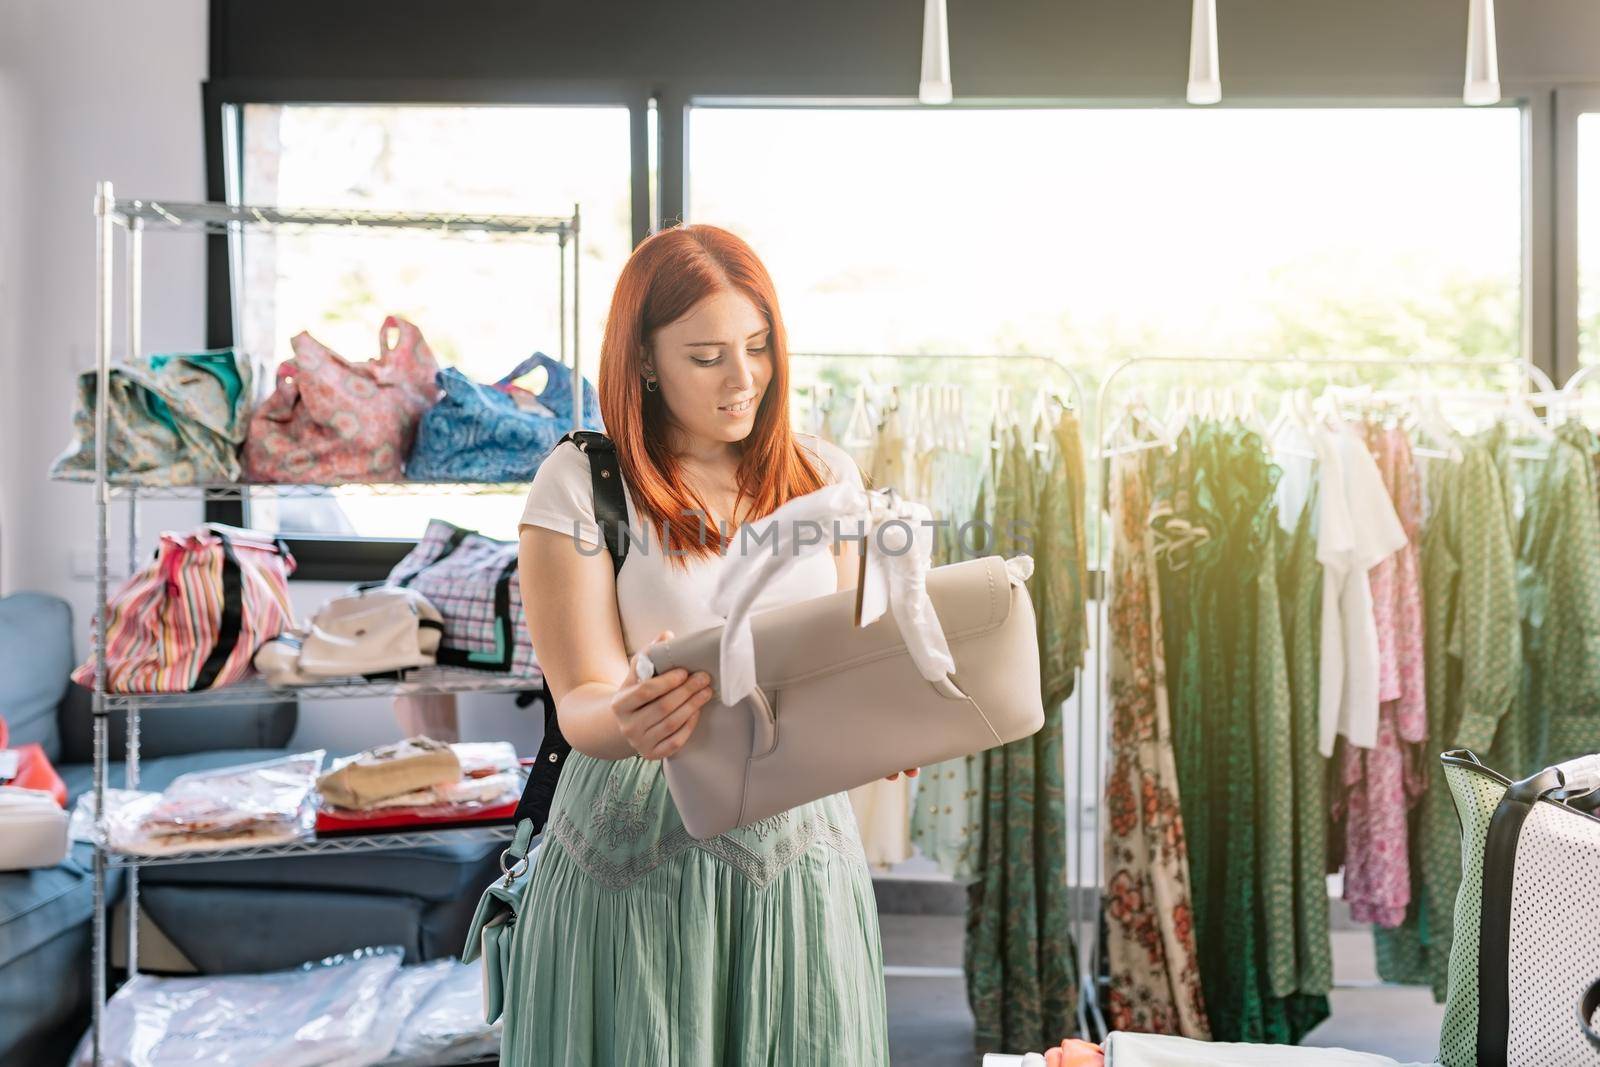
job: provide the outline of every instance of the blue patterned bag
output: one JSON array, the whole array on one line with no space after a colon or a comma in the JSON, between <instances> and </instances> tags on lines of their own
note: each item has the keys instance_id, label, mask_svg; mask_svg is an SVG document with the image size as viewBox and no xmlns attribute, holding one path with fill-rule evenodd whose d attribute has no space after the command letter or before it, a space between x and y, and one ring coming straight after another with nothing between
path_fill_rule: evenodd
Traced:
<instances>
[{"instance_id":1,"label":"blue patterned bag","mask_svg":"<svg viewBox=\"0 0 1600 1067\"><path fill-rule=\"evenodd\" d=\"M459 482L530 482L543 458L572 426L571 370L545 354L537 351L493 386L474 382L454 367L441 370L436 377L443 396L421 419L413 448L406 465L406 478L418 481ZM591 383L583 381L584 426L600 430L598 400ZM547 370L547 383L537 396L511 383L540 366Z\"/></svg>"}]
</instances>

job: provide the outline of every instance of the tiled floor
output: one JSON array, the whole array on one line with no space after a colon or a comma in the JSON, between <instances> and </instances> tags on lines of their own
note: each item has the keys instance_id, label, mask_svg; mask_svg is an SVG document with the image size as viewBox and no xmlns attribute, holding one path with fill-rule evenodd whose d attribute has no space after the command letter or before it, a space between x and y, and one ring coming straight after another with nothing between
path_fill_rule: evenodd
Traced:
<instances>
[{"instance_id":1,"label":"tiled floor","mask_svg":"<svg viewBox=\"0 0 1600 1067\"><path fill-rule=\"evenodd\" d=\"M881 918L886 963L892 1061L898 1067L973 1067L981 1061L972 1051L972 1022L960 973L963 925L961 916L883 914ZM1384 1054L1403 1061L1430 1062L1434 1055L1442 1010L1425 990L1377 985L1369 931L1354 928L1333 933L1336 977L1341 986L1331 996L1333 1016L1307 1039L1306 1044L1347 1048Z\"/></svg>"}]
</instances>

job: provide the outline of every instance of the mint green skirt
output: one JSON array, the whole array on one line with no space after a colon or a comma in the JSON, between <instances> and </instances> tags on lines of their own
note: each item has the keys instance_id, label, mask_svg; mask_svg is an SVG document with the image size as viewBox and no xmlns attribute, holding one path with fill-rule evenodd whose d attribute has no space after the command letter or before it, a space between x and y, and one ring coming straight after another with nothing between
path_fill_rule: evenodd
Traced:
<instances>
[{"instance_id":1,"label":"mint green skirt","mask_svg":"<svg viewBox=\"0 0 1600 1067\"><path fill-rule=\"evenodd\" d=\"M689 838L671 799L658 761L602 761L574 752L564 768L513 943L513 964L506 991L502 1067L802 1067L871 1067L889 1062L880 934L872 883L853 814L841 793L707 841Z\"/></svg>"}]
</instances>

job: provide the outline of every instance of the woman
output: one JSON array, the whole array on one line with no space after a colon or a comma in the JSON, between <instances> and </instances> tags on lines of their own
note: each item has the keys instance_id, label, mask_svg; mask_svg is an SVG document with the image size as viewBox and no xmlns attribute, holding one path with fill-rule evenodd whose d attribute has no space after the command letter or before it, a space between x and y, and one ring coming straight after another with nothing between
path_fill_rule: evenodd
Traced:
<instances>
[{"instance_id":1,"label":"woman","mask_svg":"<svg viewBox=\"0 0 1600 1067\"><path fill-rule=\"evenodd\" d=\"M685 745L713 691L709 676L675 670L642 682L631 676L629 656L661 637L718 624L707 605L722 559L719 533L770 513L785 500L836 481L862 481L853 461L834 445L790 434L786 336L771 278L747 244L727 231L697 224L659 232L637 247L619 278L605 330L599 378L600 409L624 475L630 527L649 541L632 545L617 575L596 534L588 460L570 444L545 459L530 490L521 528L520 570L530 634L572 753L561 775L518 932L500 1062L517 1067L600 1065L865 1066L888 1063L881 948L873 891L854 818L842 793L701 843L688 837L668 791L659 762ZM846 548L804 558L762 595L762 607L822 595L855 584L856 552Z\"/></svg>"}]
</instances>

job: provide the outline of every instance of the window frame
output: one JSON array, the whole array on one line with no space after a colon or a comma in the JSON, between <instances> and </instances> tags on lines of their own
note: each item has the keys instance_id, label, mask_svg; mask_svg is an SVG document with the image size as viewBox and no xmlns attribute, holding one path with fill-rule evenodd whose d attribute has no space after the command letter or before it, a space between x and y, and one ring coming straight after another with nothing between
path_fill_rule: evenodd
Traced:
<instances>
[{"instance_id":1,"label":"window frame","mask_svg":"<svg viewBox=\"0 0 1600 1067\"><path fill-rule=\"evenodd\" d=\"M243 124L236 116L245 105L443 106L567 106L627 107L629 111L631 226L635 247L651 231L650 152L646 139L648 110L653 106L651 90L645 83L624 81L571 83L540 80L509 82L356 81L346 82L311 79L213 79L202 85L207 198L218 203L230 199L230 179L241 178L229 161L243 158ZM287 536L282 537L299 564L294 579L313 581L375 581L384 579L417 543L415 538ZM206 347L229 348L235 343L232 249L225 234L206 237ZM248 512L243 499L206 500L205 520L244 526Z\"/></svg>"},{"instance_id":2,"label":"window frame","mask_svg":"<svg viewBox=\"0 0 1600 1067\"><path fill-rule=\"evenodd\" d=\"M1582 353L1579 348L1580 290L1581 270L1578 228L1581 205L1579 179L1579 118L1585 114L1600 114L1600 84L1563 86L1555 91L1552 123L1554 144L1553 179L1556 218L1560 221L1554 240L1555 260L1553 295L1555 330L1553 348L1557 382L1564 382L1580 369ZM1600 274L1600 263L1590 267Z\"/></svg>"},{"instance_id":3,"label":"window frame","mask_svg":"<svg viewBox=\"0 0 1600 1067\"><path fill-rule=\"evenodd\" d=\"M227 122L233 108L249 104L625 106L629 109L633 244L661 227L688 220L690 139L693 109L721 107L919 108L906 98L795 95L787 90L731 93L636 79L421 80L214 77L203 85L207 195L213 200L227 199L226 153L242 153L240 124ZM1565 100L1600 100L1600 91L1547 84L1505 85L1502 106L1520 110L1522 130L1522 261L1520 265L1522 357L1562 382L1576 366L1576 262L1570 239L1577 195L1571 183L1561 186L1564 163L1558 149ZM296 577L307 580L366 581L383 579L416 542L411 539L332 537L285 538L301 565ZM1313 108L1460 107L1460 100L1439 95L1373 97L1329 95L1311 97L1229 98L1217 106L1250 109L1286 107ZM226 347L233 342L229 251L226 237L209 237L207 256L207 347ZM1173 96L1117 99L966 99L943 109L1163 107L1181 106ZM244 505L237 501L207 501L206 519L243 524ZM657 164L656 189L651 184L652 156ZM1570 342L1570 359L1561 349Z\"/></svg>"}]
</instances>

